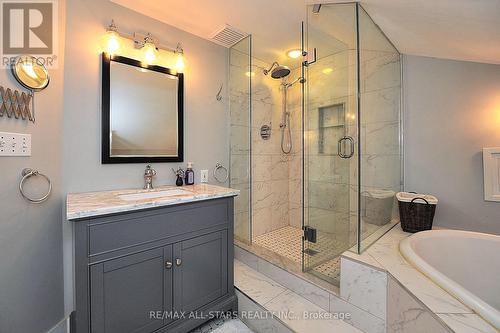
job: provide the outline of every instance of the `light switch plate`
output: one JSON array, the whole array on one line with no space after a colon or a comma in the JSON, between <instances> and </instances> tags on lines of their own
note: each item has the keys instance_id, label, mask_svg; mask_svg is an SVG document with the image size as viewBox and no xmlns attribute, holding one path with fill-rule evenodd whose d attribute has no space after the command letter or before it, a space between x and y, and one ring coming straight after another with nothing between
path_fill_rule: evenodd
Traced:
<instances>
[{"instance_id":1,"label":"light switch plate","mask_svg":"<svg viewBox=\"0 0 500 333\"><path fill-rule=\"evenodd\" d=\"M4 132L0 132L0 157L5 156L31 156L31 134L14 133Z\"/></svg>"},{"instance_id":2,"label":"light switch plate","mask_svg":"<svg viewBox=\"0 0 500 333\"><path fill-rule=\"evenodd\" d=\"M483 148L483 156L484 178L484 195L486 201L493 201L500 202L500 146L495 148Z\"/></svg>"},{"instance_id":3,"label":"light switch plate","mask_svg":"<svg viewBox=\"0 0 500 333\"><path fill-rule=\"evenodd\" d=\"M201 183L208 183L208 170L204 169L206 170L201 170L200 173L200 179Z\"/></svg>"}]
</instances>

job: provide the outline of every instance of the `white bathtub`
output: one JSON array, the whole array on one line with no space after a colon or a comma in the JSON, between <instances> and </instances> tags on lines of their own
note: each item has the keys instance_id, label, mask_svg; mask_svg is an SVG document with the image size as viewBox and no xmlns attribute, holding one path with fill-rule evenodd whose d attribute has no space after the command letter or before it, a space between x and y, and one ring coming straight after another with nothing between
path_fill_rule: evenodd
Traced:
<instances>
[{"instance_id":1,"label":"white bathtub","mask_svg":"<svg viewBox=\"0 0 500 333\"><path fill-rule=\"evenodd\" d=\"M455 297L497 328L500 329L500 236L466 231L446 230L433 230L416 233L400 242L400 250L404 257L414 266L437 284Z\"/></svg>"}]
</instances>

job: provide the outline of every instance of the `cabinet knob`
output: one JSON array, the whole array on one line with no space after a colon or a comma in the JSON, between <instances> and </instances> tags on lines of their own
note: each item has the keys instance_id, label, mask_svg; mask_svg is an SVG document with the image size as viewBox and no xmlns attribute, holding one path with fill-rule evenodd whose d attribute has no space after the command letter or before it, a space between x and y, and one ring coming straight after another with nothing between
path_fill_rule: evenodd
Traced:
<instances>
[{"instance_id":1,"label":"cabinet knob","mask_svg":"<svg viewBox=\"0 0 500 333\"><path fill-rule=\"evenodd\" d=\"M177 266L181 266L182 262L183 261L179 258L176 259L176 264Z\"/></svg>"},{"instance_id":2,"label":"cabinet knob","mask_svg":"<svg viewBox=\"0 0 500 333\"><path fill-rule=\"evenodd\" d=\"M166 261L165 263L165 267L166 269L170 269L173 265L172 262Z\"/></svg>"}]
</instances>

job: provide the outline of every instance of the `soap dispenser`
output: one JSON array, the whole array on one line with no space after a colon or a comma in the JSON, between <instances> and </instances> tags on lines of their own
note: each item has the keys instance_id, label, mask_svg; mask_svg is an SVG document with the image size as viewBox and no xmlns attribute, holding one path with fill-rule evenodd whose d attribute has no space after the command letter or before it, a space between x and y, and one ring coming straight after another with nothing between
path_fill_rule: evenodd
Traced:
<instances>
[{"instance_id":1,"label":"soap dispenser","mask_svg":"<svg viewBox=\"0 0 500 333\"><path fill-rule=\"evenodd\" d=\"M187 168L185 172L185 184L188 185L193 185L194 183L194 172L192 168L193 164L192 162L188 162L187 164Z\"/></svg>"}]
</instances>

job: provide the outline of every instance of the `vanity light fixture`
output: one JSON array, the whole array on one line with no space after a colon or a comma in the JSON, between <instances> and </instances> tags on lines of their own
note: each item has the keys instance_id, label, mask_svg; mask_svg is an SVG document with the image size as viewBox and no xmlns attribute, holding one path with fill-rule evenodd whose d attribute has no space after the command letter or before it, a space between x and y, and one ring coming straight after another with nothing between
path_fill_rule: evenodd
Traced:
<instances>
[{"instance_id":1,"label":"vanity light fixture","mask_svg":"<svg viewBox=\"0 0 500 333\"><path fill-rule=\"evenodd\" d=\"M149 32L144 39L144 41L141 50L145 64L152 64L157 57L158 53L158 51L152 36Z\"/></svg>"},{"instance_id":2,"label":"vanity light fixture","mask_svg":"<svg viewBox=\"0 0 500 333\"><path fill-rule=\"evenodd\" d=\"M294 59L298 58L302 55L302 51L299 49L292 49L287 52L288 57Z\"/></svg>"},{"instance_id":3,"label":"vanity light fixture","mask_svg":"<svg viewBox=\"0 0 500 333\"><path fill-rule=\"evenodd\" d=\"M184 70L185 65L184 60L184 52L180 43L178 43L175 51L173 52L177 54L177 57L175 67L177 71L182 73Z\"/></svg>"},{"instance_id":4,"label":"vanity light fixture","mask_svg":"<svg viewBox=\"0 0 500 333\"><path fill-rule=\"evenodd\" d=\"M135 49L140 49L142 56L142 61L146 64L152 64L159 56L159 49L174 53L176 56L172 67L179 73L183 72L185 67L184 50L179 42L175 48L168 46L162 45L149 33L143 34L135 32L131 34L119 31L113 20L112 20L106 31L104 38L103 49L110 55L116 54L121 48L121 38L125 38L133 41Z\"/></svg>"},{"instance_id":5,"label":"vanity light fixture","mask_svg":"<svg viewBox=\"0 0 500 333\"><path fill-rule=\"evenodd\" d=\"M107 53L112 54L111 55L116 53L120 48L121 47L120 42L120 36L118 32L117 28L113 20L112 20L110 24L106 30L106 33L104 37L104 46L107 52Z\"/></svg>"}]
</instances>

